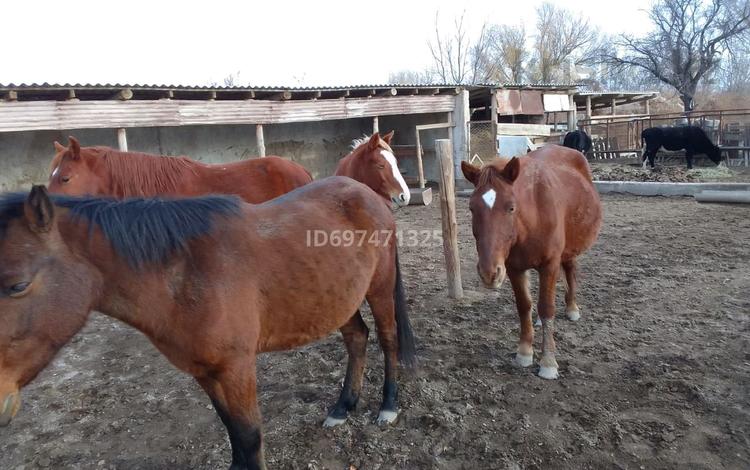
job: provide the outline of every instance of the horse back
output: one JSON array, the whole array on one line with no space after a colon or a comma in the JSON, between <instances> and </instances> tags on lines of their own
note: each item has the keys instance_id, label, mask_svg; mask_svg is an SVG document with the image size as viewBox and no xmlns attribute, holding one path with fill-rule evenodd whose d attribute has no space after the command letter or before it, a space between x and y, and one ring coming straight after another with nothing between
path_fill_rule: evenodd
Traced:
<instances>
[{"instance_id":1,"label":"horse back","mask_svg":"<svg viewBox=\"0 0 750 470\"><path fill-rule=\"evenodd\" d=\"M203 171L206 175L205 180L210 184L210 192L216 192L220 193L231 192L238 195L248 203L257 204L270 200L311 182L312 178L305 168L295 162L276 156L270 156L237 162L222 164L204 165Z\"/></svg>"}]
</instances>

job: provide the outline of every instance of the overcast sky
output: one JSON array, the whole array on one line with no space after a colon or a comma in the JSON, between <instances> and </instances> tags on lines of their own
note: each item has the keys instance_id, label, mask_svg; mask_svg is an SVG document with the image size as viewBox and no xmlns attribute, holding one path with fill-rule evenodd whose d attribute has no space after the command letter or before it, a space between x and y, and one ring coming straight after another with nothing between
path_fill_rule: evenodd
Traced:
<instances>
[{"instance_id":1,"label":"overcast sky","mask_svg":"<svg viewBox=\"0 0 750 470\"><path fill-rule=\"evenodd\" d=\"M527 24L527 31L533 31L535 8L542 2L538 0L504 1L463 1L435 0L424 2L382 0L370 3L351 1L319 1L294 2L282 0L246 1L108 1L54 0L45 2L14 1L3 4L0 30L0 83L40 82L61 83L119 83L203 85L240 71L240 82L256 85L346 85L386 83L389 72L405 69L424 69L430 62L427 41L433 33L435 10L447 24L465 9L467 24L478 29L483 21L501 24ZM556 4L588 16L593 23L609 33L642 33L648 29L648 20L644 10L651 4L649 0L614 2L599 0L554 0Z\"/></svg>"}]
</instances>

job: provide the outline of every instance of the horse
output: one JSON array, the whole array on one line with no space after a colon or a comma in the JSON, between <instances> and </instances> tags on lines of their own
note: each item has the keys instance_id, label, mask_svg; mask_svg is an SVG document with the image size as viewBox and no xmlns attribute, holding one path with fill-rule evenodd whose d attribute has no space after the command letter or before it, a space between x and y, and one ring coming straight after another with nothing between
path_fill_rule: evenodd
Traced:
<instances>
[{"instance_id":1,"label":"horse","mask_svg":"<svg viewBox=\"0 0 750 470\"><path fill-rule=\"evenodd\" d=\"M572 131L565 134L563 142L563 146L577 150L586 155L592 148L592 141L590 136L583 130L579 129L579 130Z\"/></svg>"},{"instance_id":2,"label":"horse","mask_svg":"<svg viewBox=\"0 0 750 470\"><path fill-rule=\"evenodd\" d=\"M339 161L334 175L349 177L366 184L390 204L391 200L399 206L408 206L410 199L410 192L399 170L396 159L390 146L394 131L381 137L377 131L369 137L354 140L352 144L352 151Z\"/></svg>"},{"instance_id":3,"label":"horse","mask_svg":"<svg viewBox=\"0 0 750 470\"><path fill-rule=\"evenodd\" d=\"M186 157L165 157L136 152L123 152L107 147L81 147L77 139L69 136L69 146L65 147L58 142L54 142L56 153L51 164L48 184L49 192L70 195L114 196L118 198L166 196L195 196L214 193L237 195L249 203L261 203L277 197L312 181L311 175L299 164L279 157L272 156L231 163L210 165L194 161Z\"/></svg>"},{"instance_id":4,"label":"horse","mask_svg":"<svg viewBox=\"0 0 750 470\"><path fill-rule=\"evenodd\" d=\"M517 366L527 367L533 364L533 328L531 318L532 300L529 291L528 270L535 269L539 274L539 288L538 311L542 324L542 353L538 375L546 379L556 379L558 375L554 341L555 289L560 269L564 271L566 286L566 313L569 320L576 321L581 317L576 300L577 257L591 246L597 238L602 219L601 204L585 157L578 151L555 145L548 145L519 158L499 159L481 168L462 161L462 173L475 187L469 203L472 216L472 227L478 254L477 271L484 285L489 288L499 289L507 274L513 290L520 322L520 340L514 362Z\"/></svg>"},{"instance_id":5,"label":"horse","mask_svg":"<svg viewBox=\"0 0 750 470\"><path fill-rule=\"evenodd\" d=\"M177 368L193 376L210 398L229 435L232 449L232 469L265 469L260 413L256 399L256 357L259 353L284 350L308 343L340 329L349 357L343 388L325 423L329 425L342 424L358 402L363 380L368 330L358 309L364 299L369 302L384 356L385 383L377 423L392 423L398 418L397 360L408 366L414 365L415 348L396 257L395 224L392 213L369 188L348 178L330 177L304 186L260 205L245 204L236 196L219 195L172 199L125 199L49 195L44 186L34 186L30 192L0 195L0 310L4 322L0 332L0 425L8 425L20 408L20 389L32 380L84 325L91 310L99 311L142 331ZM363 242L340 247L333 244L311 246L308 234L315 229L361 234Z\"/></svg>"},{"instance_id":6,"label":"horse","mask_svg":"<svg viewBox=\"0 0 750 470\"><path fill-rule=\"evenodd\" d=\"M686 153L687 169L693 169L693 154L704 154L718 166L721 162L721 149L713 143L703 129L697 126L677 126L675 127L653 127L642 130L641 139L643 150L643 166L645 170L648 161L649 167L654 168L654 161L657 153L660 148L672 151L684 149Z\"/></svg>"}]
</instances>

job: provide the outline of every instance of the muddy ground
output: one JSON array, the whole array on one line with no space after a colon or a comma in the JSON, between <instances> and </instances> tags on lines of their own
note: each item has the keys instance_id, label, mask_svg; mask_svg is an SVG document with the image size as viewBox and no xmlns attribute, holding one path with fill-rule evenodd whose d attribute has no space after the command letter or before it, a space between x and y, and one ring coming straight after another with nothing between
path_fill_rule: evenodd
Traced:
<instances>
[{"instance_id":1,"label":"muddy ground","mask_svg":"<svg viewBox=\"0 0 750 470\"><path fill-rule=\"evenodd\" d=\"M689 171L684 163L658 164L654 169L644 168L638 163L615 163L604 160L591 162L592 172L595 180L610 181L623 181L696 183L703 182L750 182L750 167L737 167L715 166L709 163L704 166L697 166Z\"/></svg>"},{"instance_id":2,"label":"muddy ground","mask_svg":"<svg viewBox=\"0 0 750 470\"><path fill-rule=\"evenodd\" d=\"M691 199L641 198L626 196L605 196L605 222L598 244L581 259L581 321L573 323L560 316L556 332L561 379L549 382L536 377L534 369L514 369L510 361L517 342L518 324L508 284L499 291L482 290L474 270L475 254L466 199L458 199L461 253L466 299L457 303L446 298L441 245L432 241L421 247L402 246L402 260L421 357L419 372L401 379L402 414L398 423L383 429L374 424L382 381L382 362L375 335L371 335L366 383L359 408L346 425L330 431L320 426L344 376L345 354L338 335L295 352L264 356L258 365L269 469L529 469L750 468L750 211L748 207L698 204ZM191 379L172 368L140 333L97 314L45 372L25 391L23 408L11 426L0 430L0 469L212 469L228 467L230 454L224 430L206 398ZM434 230L440 227L439 206L409 207L397 213L402 229Z\"/></svg>"}]
</instances>

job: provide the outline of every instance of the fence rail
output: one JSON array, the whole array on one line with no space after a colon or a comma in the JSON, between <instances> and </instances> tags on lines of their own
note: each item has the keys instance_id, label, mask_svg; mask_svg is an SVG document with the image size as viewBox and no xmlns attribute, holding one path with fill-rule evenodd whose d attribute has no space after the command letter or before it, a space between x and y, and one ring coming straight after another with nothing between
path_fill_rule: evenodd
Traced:
<instances>
[{"instance_id":1,"label":"fence rail","mask_svg":"<svg viewBox=\"0 0 750 470\"><path fill-rule=\"evenodd\" d=\"M615 116L593 116L592 118L579 120L578 127L584 130L591 135L594 148L592 154L594 159L603 159L614 158L633 153L640 153L642 149L641 132L646 128L658 126L695 125L702 128L715 144L725 148L729 160L738 157L744 147L750 146L750 109L732 109L728 110L699 111L645 115Z\"/></svg>"}]
</instances>

